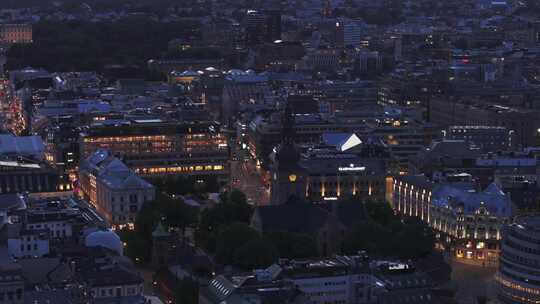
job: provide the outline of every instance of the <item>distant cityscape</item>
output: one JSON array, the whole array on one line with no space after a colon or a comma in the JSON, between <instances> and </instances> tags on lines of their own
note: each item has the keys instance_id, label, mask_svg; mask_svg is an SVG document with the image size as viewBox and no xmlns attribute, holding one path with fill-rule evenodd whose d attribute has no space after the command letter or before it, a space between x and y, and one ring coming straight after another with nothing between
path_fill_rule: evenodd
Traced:
<instances>
[{"instance_id":1,"label":"distant cityscape","mask_svg":"<svg viewBox=\"0 0 540 304\"><path fill-rule=\"evenodd\" d=\"M0 304L489 304L540 304L540 2L533 0L287 0L185 0L2 0L0 4Z\"/></svg>"}]
</instances>

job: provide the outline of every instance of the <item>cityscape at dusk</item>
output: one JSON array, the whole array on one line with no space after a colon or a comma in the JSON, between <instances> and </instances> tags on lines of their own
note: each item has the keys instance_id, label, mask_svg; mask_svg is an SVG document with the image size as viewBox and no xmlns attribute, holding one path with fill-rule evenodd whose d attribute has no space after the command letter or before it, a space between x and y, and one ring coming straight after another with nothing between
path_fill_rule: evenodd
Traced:
<instances>
[{"instance_id":1,"label":"cityscape at dusk","mask_svg":"<svg viewBox=\"0 0 540 304\"><path fill-rule=\"evenodd\" d=\"M0 304L540 304L540 0L0 0Z\"/></svg>"}]
</instances>

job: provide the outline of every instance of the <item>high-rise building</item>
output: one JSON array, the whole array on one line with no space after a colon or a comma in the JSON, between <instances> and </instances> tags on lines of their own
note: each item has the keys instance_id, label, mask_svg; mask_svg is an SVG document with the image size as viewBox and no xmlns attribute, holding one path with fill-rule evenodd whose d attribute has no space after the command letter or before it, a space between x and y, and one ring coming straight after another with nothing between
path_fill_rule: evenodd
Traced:
<instances>
[{"instance_id":1,"label":"high-rise building","mask_svg":"<svg viewBox=\"0 0 540 304\"><path fill-rule=\"evenodd\" d=\"M277 10L266 10L262 11L252 10L248 10L247 13L245 26L246 44L248 47L260 44L266 42L273 42L281 39L281 11Z\"/></svg>"},{"instance_id":2,"label":"high-rise building","mask_svg":"<svg viewBox=\"0 0 540 304\"><path fill-rule=\"evenodd\" d=\"M495 278L498 286L498 297L504 303L520 304L540 302L540 251L539 247L540 241L540 217L536 216L518 217L514 223L509 225L504 228L503 233L502 250L500 260L500 268Z\"/></svg>"},{"instance_id":3,"label":"high-rise building","mask_svg":"<svg viewBox=\"0 0 540 304\"><path fill-rule=\"evenodd\" d=\"M338 21L335 28L336 34L336 45L344 47L355 47L359 46L362 38L362 30L361 26L355 23L351 22L346 22Z\"/></svg>"}]
</instances>

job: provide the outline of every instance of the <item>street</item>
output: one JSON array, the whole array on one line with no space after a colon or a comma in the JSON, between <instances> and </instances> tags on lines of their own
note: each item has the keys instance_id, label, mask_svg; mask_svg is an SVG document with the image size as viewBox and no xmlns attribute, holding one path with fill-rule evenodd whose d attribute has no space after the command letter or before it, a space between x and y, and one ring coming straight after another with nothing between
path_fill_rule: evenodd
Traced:
<instances>
[{"instance_id":1,"label":"street","mask_svg":"<svg viewBox=\"0 0 540 304\"><path fill-rule=\"evenodd\" d=\"M270 192L262 176L263 172L260 168L257 168L253 160L240 158L241 159L231 161L231 187L236 188L244 192L247 198L248 202L254 205L265 205L269 203L270 199Z\"/></svg>"},{"instance_id":2,"label":"street","mask_svg":"<svg viewBox=\"0 0 540 304\"><path fill-rule=\"evenodd\" d=\"M461 304L476 303L476 298L479 296L484 296L493 303L498 303L496 300L496 293L494 283L494 276L497 270L496 268L489 268L464 264L452 261L452 280L457 288L456 297L457 302Z\"/></svg>"}]
</instances>

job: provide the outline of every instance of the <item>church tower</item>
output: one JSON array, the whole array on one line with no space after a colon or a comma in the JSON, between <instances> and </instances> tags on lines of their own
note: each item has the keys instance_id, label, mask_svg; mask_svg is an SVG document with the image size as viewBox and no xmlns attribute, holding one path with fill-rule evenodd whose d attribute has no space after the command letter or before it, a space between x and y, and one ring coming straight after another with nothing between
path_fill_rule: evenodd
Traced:
<instances>
[{"instance_id":1,"label":"church tower","mask_svg":"<svg viewBox=\"0 0 540 304\"><path fill-rule=\"evenodd\" d=\"M170 250L171 252L172 237L171 235L164 226L162 222L160 221L152 233L152 263L155 268L165 267L169 261L171 257Z\"/></svg>"},{"instance_id":2,"label":"church tower","mask_svg":"<svg viewBox=\"0 0 540 304\"><path fill-rule=\"evenodd\" d=\"M306 179L303 169L299 166L300 156L300 152L294 143L295 139L294 116L292 109L289 103L288 103L284 112L282 123L282 142L277 148L273 156L273 162L271 168L271 204L284 204L292 195L303 199L305 196Z\"/></svg>"}]
</instances>

